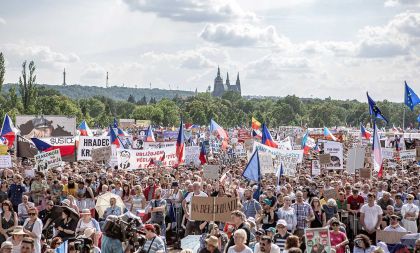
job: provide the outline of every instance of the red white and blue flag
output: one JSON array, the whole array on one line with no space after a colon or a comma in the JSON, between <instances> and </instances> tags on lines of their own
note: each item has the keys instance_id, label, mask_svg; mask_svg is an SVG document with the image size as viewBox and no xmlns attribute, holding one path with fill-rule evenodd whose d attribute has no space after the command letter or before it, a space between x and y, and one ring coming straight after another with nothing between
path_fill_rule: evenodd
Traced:
<instances>
[{"instance_id":1,"label":"red white and blue flag","mask_svg":"<svg viewBox=\"0 0 420 253\"><path fill-rule=\"evenodd\" d=\"M113 126L109 126L109 134L111 142L111 144L117 145L115 146L118 148L122 146L122 144L120 140L112 127Z\"/></svg>"},{"instance_id":2,"label":"red white and blue flag","mask_svg":"<svg viewBox=\"0 0 420 253\"><path fill-rule=\"evenodd\" d=\"M370 139L372 135L371 133L367 131L363 125L362 123L361 125L361 134L362 138L364 138L368 140L370 140Z\"/></svg>"},{"instance_id":3,"label":"red white and blue flag","mask_svg":"<svg viewBox=\"0 0 420 253\"><path fill-rule=\"evenodd\" d=\"M379 132L375 123L374 122L374 126L373 145L372 149L373 147L374 165L374 171L378 173L378 178L382 177L383 173L382 160L382 154L380 140Z\"/></svg>"},{"instance_id":4,"label":"red white and blue flag","mask_svg":"<svg viewBox=\"0 0 420 253\"><path fill-rule=\"evenodd\" d=\"M179 131L176 144L176 154L178 162L178 164L182 164L184 161L184 151L185 145L184 138L184 134L183 123L181 119L181 121Z\"/></svg>"},{"instance_id":5,"label":"red white and blue flag","mask_svg":"<svg viewBox=\"0 0 420 253\"><path fill-rule=\"evenodd\" d=\"M75 142L75 138L73 137L50 137L48 138L31 138L32 141L35 146L39 151L44 152L48 152L54 150L59 149L62 157L69 156L74 156L75 154L76 149Z\"/></svg>"},{"instance_id":6,"label":"red white and blue flag","mask_svg":"<svg viewBox=\"0 0 420 253\"><path fill-rule=\"evenodd\" d=\"M228 138L228 136L225 130L217 123L212 119L211 118L210 127L210 134L213 134L215 132L217 133L219 137L225 140L229 139Z\"/></svg>"},{"instance_id":7,"label":"red white and blue flag","mask_svg":"<svg viewBox=\"0 0 420 253\"><path fill-rule=\"evenodd\" d=\"M204 142L202 142L200 152L199 159L201 163L201 165L203 165L207 162L206 155L206 153L207 155L205 146Z\"/></svg>"},{"instance_id":8,"label":"red white and blue flag","mask_svg":"<svg viewBox=\"0 0 420 253\"><path fill-rule=\"evenodd\" d=\"M269 131L264 122L262 125L262 144L275 148L279 148L278 147L277 143L273 140Z\"/></svg>"},{"instance_id":9,"label":"red white and blue flag","mask_svg":"<svg viewBox=\"0 0 420 253\"><path fill-rule=\"evenodd\" d=\"M9 148L13 146L16 136L17 130L14 126L12 121L9 115L7 113L4 118L0 134L0 137L3 137L3 144L8 145Z\"/></svg>"},{"instance_id":10,"label":"red white and blue flag","mask_svg":"<svg viewBox=\"0 0 420 253\"><path fill-rule=\"evenodd\" d=\"M85 120L83 120L79 126L80 137L81 136L93 136L93 134Z\"/></svg>"},{"instance_id":11,"label":"red white and blue flag","mask_svg":"<svg viewBox=\"0 0 420 253\"><path fill-rule=\"evenodd\" d=\"M332 139L333 141L337 141L336 137L333 135L327 127L324 127L324 137L326 137L328 139Z\"/></svg>"},{"instance_id":12,"label":"red white and blue flag","mask_svg":"<svg viewBox=\"0 0 420 253\"><path fill-rule=\"evenodd\" d=\"M317 145L314 139L310 137L309 136L309 131L307 131L303 137L302 140L302 146L304 150L304 154L309 154L309 152L312 148L313 149L317 148Z\"/></svg>"},{"instance_id":13,"label":"red white and blue flag","mask_svg":"<svg viewBox=\"0 0 420 253\"><path fill-rule=\"evenodd\" d=\"M156 142L155 139L154 134L152 130L152 128L150 125L147 131L146 136L145 142L146 141L147 142Z\"/></svg>"}]
</instances>

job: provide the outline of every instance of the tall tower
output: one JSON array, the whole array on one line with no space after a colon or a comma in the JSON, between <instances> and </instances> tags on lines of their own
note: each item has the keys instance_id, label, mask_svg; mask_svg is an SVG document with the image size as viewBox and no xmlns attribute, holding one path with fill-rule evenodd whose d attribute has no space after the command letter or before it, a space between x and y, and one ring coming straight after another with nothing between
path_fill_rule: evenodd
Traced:
<instances>
[{"instance_id":1,"label":"tall tower","mask_svg":"<svg viewBox=\"0 0 420 253\"><path fill-rule=\"evenodd\" d=\"M226 85L229 91L230 85L229 75L227 71Z\"/></svg>"},{"instance_id":2,"label":"tall tower","mask_svg":"<svg viewBox=\"0 0 420 253\"><path fill-rule=\"evenodd\" d=\"M67 85L66 82L66 71L64 67L63 76L63 84L61 85L66 86Z\"/></svg>"},{"instance_id":3,"label":"tall tower","mask_svg":"<svg viewBox=\"0 0 420 253\"><path fill-rule=\"evenodd\" d=\"M239 76L239 71L237 75L236 85L236 89L239 93L241 96L241 86Z\"/></svg>"},{"instance_id":4,"label":"tall tower","mask_svg":"<svg viewBox=\"0 0 420 253\"><path fill-rule=\"evenodd\" d=\"M108 86L109 84L109 76L107 71L106 74L106 88L110 87Z\"/></svg>"},{"instance_id":5,"label":"tall tower","mask_svg":"<svg viewBox=\"0 0 420 253\"><path fill-rule=\"evenodd\" d=\"M218 68L217 75L214 81L214 83L213 96L217 96L218 97L222 96L225 90L224 83L223 85L223 80L220 75L220 69L218 65Z\"/></svg>"}]
</instances>

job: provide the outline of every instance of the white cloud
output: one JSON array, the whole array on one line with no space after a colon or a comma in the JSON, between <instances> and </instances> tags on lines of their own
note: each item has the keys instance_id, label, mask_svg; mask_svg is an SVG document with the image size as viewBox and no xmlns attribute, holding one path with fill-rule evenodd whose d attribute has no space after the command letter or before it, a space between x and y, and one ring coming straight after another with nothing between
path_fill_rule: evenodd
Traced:
<instances>
[{"instance_id":1,"label":"white cloud","mask_svg":"<svg viewBox=\"0 0 420 253\"><path fill-rule=\"evenodd\" d=\"M71 63L79 62L80 60L79 56L73 53L66 54L54 51L48 46L42 45L29 45L26 43L13 44L13 43L6 44L0 45L0 51L4 51L3 52L11 67L20 67L21 63L26 60L30 61L33 60L37 67L51 68L53 69L62 68L64 64Z\"/></svg>"},{"instance_id":2,"label":"white cloud","mask_svg":"<svg viewBox=\"0 0 420 253\"><path fill-rule=\"evenodd\" d=\"M85 69L81 75L82 80L90 81L95 80L102 80L104 83L106 79L106 72L105 68L100 65L96 63L89 63L85 68Z\"/></svg>"},{"instance_id":3,"label":"white cloud","mask_svg":"<svg viewBox=\"0 0 420 253\"><path fill-rule=\"evenodd\" d=\"M263 28L256 26L245 24L207 24L201 32L199 36L204 39L204 40L222 45L236 47L255 46L270 47L274 46L279 47L284 47L289 46L290 42L287 38L279 36L276 31L275 27L269 26Z\"/></svg>"},{"instance_id":4,"label":"white cloud","mask_svg":"<svg viewBox=\"0 0 420 253\"><path fill-rule=\"evenodd\" d=\"M256 20L256 17L254 13L243 10L234 0L207 0L203 1L195 0L176 0L178 1L170 0L123 0L129 6L131 10L137 11L155 13L158 17L168 18L175 21L196 22L221 22L233 20Z\"/></svg>"},{"instance_id":5,"label":"white cloud","mask_svg":"<svg viewBox=\"0 0 420 253\"><path fill-rule=\"evenodd\" d=\"M0 25L5 25L6 24L6 20L4 18L0 17Z\"/></svg>"},{"instance_id":6,"label":"white cloud","mask_svg":"<svg viewBox=\"0 0 420 253\"><path fill-rule=\"evenodd\" d=\"M420 5L420 0L388 0L383 4L387 7L394 7L402 5L416 6Z\"/></svg>"}]
</instances>

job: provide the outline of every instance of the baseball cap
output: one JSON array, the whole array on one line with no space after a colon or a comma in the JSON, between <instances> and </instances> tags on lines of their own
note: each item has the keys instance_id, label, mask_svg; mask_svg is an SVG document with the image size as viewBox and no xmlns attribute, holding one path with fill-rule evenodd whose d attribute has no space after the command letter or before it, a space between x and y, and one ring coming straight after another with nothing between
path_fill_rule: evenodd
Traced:
<instances>
[{"instance_id":1,"label":"baseball cap","mask_svg":"<svg viewBox=\"0 0 420 253\"><path fill-rule=\"evenodd\" d=\"M280 219L278 220L276 225L279 226L277 225L282 225L286 227L287 227L287 223L284 219Z\"/></svg>"}]
</instances>

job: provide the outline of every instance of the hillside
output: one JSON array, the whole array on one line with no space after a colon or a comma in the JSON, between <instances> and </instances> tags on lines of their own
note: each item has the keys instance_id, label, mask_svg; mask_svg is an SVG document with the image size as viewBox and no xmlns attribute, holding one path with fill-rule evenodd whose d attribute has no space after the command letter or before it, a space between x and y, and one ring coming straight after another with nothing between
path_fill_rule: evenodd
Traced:
<instances>
[{"instance_id":1,"label":"hillside","mask_svg":"<svg viewBox=\"0 0 420 253\"><path fill-rule=\"evenodd\" d=\"M140 100L145 95L148 101L152 97L156 98L157 100L161 100L163 98L172 98L177 95L181 97L186 97L194 95L194 92L178 90L169 90L140 88L118 87L111 87L107 88L94 86L70 85L65 86L61 85L55 85L39 84L39 86L43 86L47 88L55 90L66 96L67 96L73 99L87 98L95 96L102 96L110 98L116 100L127 100L130 95L133 95L136 100ZM3 88L4 91L8 91L13 84L5 84ZM18 87L16 90L19 91Z\"/></svg>"}]
</instances>

